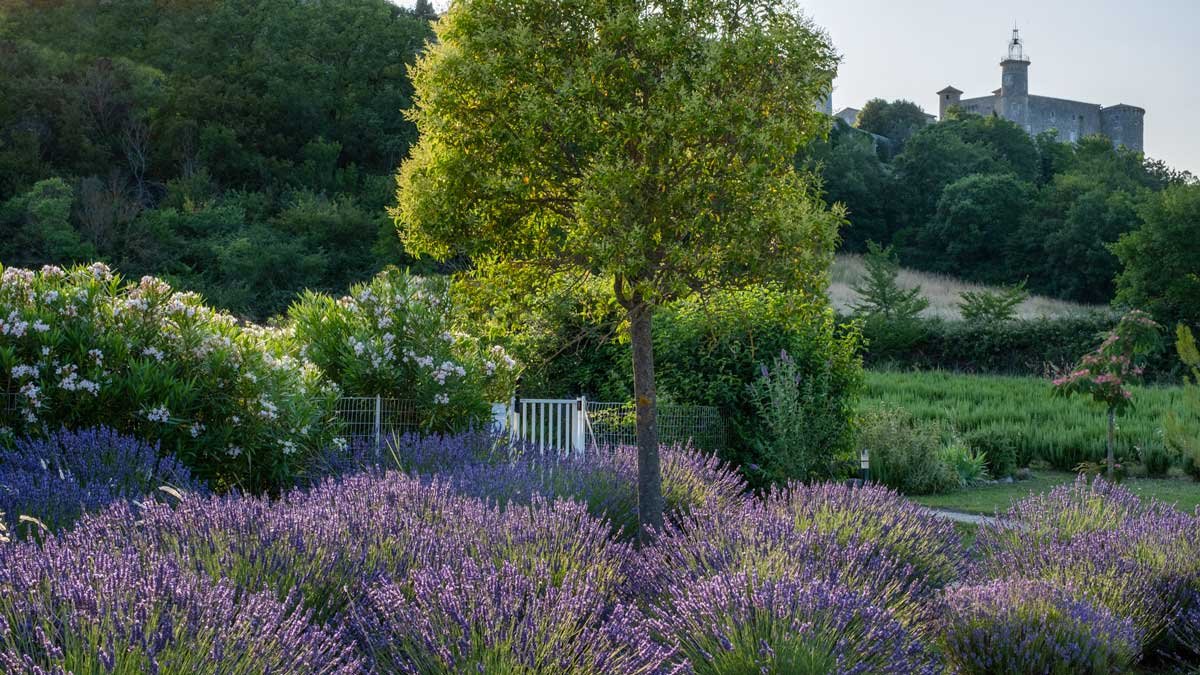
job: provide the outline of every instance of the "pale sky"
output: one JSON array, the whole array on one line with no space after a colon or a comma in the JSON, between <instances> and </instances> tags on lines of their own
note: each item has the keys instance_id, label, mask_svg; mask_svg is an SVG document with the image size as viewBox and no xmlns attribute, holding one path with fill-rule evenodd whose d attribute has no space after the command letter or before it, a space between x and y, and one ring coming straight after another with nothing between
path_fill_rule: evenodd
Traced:
<instances>
[{"instance_id":1,"label":"pale sky","mask_svg":"<svg viewBox=\"0 0 1200 675\"><path fill-rule=\"evenodd\" d=\"M1000 66L1014 23L1019 27L1029 60L1029 93L1110 105L1125 103L1145 108L1145 153L1200 176L1200 0L1007 0L987 3L974 0L922 0L914 3L883 0L795 0L827 32L844 58L834 85L834 112L844 107L859 107L871 97L910 99L935 116L938 111L937 91L950 84L965 92L963 98L986 95L1000 86Z\"/></svg>"},{"instance_id":2,"label":"pale sky","mask_svg":"<svg viewBox=\"0 0 1200 675\"><path fill-rule=\"evenodd\" d=\"M1000 86L1000 62L1015 23L1020 29L1029 60L1029 93L1110 105L1125 103L1145 108L1145 154L1200 175L1200 0L917 0L793 0L831 36L843 59L832 97L835 112L844 107L860 108L868 98L910 99L935 116L938 111L937 91L950 84L965 92L963 98L987 95ZM444 8L448 0L434 0L435 7ZM414 0L395 0L410 7Z\"/></svg>"}]
</instances>

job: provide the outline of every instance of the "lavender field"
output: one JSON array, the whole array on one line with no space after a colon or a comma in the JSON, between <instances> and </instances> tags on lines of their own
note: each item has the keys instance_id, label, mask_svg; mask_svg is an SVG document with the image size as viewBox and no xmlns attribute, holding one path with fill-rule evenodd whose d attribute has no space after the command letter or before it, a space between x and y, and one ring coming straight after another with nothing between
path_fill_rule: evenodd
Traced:
<instances>
[{"instance_id":1,"label":"lavender field","mask_svg":"<svg viewBox=\"0 0 1200 675\"><path fill-rule=\"evenodd\" d=\"M276 497L210 496L170 461L149 461L145 444L105 431L59 434L36 446L57 468L43 473L6 460L0 482L10 541L0 545L0 666L12 673L1064 673L1104 673L1183 666L1200 651L1200 521L1101 481L1064 486L1014 506L1002 524L983 528L973 549L965 549L952 526L885 488L795 484L762 497L748 494L740 478L715 460L683 448L664 449L663 477L670 522L647 546L635 546L627 535L636 519L635 455L629 447L606 450L584 460L544 461L479 434L400 438L385 461L362 449L327 454L324 475ZM74 526L60 505L69 500L88 512ZM14 477L44 473L41 481Z\"/></svg>"}]
</instances>

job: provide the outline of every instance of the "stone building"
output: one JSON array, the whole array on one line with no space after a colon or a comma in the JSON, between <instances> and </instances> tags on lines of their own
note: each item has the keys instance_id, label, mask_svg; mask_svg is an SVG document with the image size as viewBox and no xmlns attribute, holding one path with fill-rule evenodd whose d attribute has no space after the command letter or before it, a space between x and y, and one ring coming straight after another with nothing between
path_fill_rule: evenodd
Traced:
<instances>
[{"instance_id":1,"label":"stone building","mask_svg":"<svg viewBox=\"0 0 1200 675\"><path fill-rule=\"evenodd\" d=\"M1002 75L1001 87L988 96L963 99L961 91L951 86L939 91L939 115L944 119L949 108L956 106L965 111L982 115L996 115L1012 121L1034 135L1054 129L1062 141L1075 141L1090 134L1103 134L1113 141L1114 145L1123 145L1132 150L1143 151L1143 121L1145 110L1135 106L1122 104L1106 107L1096 104L1030 94L1028 74L1030 61L1024 51L1018 30L1014 28L1006 57L1001 61Z\"/></svg>"}]
</instances>

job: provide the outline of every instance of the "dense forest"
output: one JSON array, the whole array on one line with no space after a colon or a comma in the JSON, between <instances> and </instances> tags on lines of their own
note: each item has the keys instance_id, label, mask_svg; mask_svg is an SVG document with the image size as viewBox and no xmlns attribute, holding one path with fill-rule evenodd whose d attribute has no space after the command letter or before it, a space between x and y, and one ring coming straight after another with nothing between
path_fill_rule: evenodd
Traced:
<instances>
[{"instance_id":1,"label":"dense forest","mask_svg":"<svg viewBox=\"0 0 1200 675\"><path fill-rule=\"evenodd\" d=\"M210 301L245 316L262 318L286 308L301 288L341 291L389 263L405 262L386 208L394 198L393 173L415 139L416 128L402 116L412 97L406 67L431 35L428 13L401 9L383 0L65 0L58 2L5 0L0 11L0 258L6 266L104 259L127 276L154 274L203 293Z\"/></svg>"},{"instance_id":2,"label":"dense forest","mask_svg":"<svg viewBox=\"0 0 1200 675\"><path fill-rule=\"evenodd\" d=\"M1008 120L951 112L944 121L929 125L918 107L903 100L891 103L876 100L865 106L854 128L837 121L827 140L817 143L802 160L823 174L827 199L847 204L851 224L842 232L845 249L863 252L868 241L894 245L904 265L990 284L1012 284L1024 281L1032 292L1083 302L1106 303L1114 296L1114 279L1122 265L1108 246L1140 226L1149 199L1170 186L1195 182L1192 176L1123 148L1116 148L1103 136L1086 137L1077 143L1060 143L1047 133L1033 138Z\"/></svg>"},{"instance_id":3,"label":"dense forest","mask_svg":"<svg viewBox=\"0 0 1200 675\"><path fill-rule=\"evenodd\" d=\"M0 11L0 261L9 266L102 259L127 276L154 274L203 294L211 303L259 320L282 311L303 288L339 292L390 264L408 263L387 208L395 199L394 171L417 137L403 111L412 104L407 68L431 36L429 4L408 11L383 0L5 0ZM1149 196L1191 178L1096 137L1071 145L1028 135L1006 120L962 115L931 125L912 103L871 101L854 129L840 122L796 160L823 176L827 200L846 203L851 224L842 232L844 249L862 251L869 240L894 245L905 265L989 283L1025 283L1034 292L1086 302L1107 302L1114 297L1114 278L1122 266L1108 246L1141 224Z\"/></svg>"}]
</instances>

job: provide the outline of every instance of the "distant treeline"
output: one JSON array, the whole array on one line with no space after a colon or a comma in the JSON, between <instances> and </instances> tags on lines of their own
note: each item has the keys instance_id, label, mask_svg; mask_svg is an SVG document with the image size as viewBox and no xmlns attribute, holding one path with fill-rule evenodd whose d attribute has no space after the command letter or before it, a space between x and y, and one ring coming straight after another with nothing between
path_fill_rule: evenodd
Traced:
<instances>
[{"instance_id":1,"label":"distant treeline","mask_svg":"<svg viewBox=\"0 0 1200 675\"><path fill-rule=\"evenodd\" d=\"M1190 182L1194 178L1095 136L1073 143L1058 142L1050 132L1033 138L1007 119L950 113L947 120L930 125L917 106L903 101L891 103L875 100L864 107L855 129L838 120L827 140L816 143L799 161L823 175L827 200L843 202L848 208L850 224L843 232L843 247L851 251L864 251L869 240L894 246L905 266L989 284L1010 284L1025 281L1032 292L1081 302L1108 303L1114 296L1114 278L1122 267L1108 246L1141 225L1147 198L1172 185Z\"/></svg>"}]
</instances>

